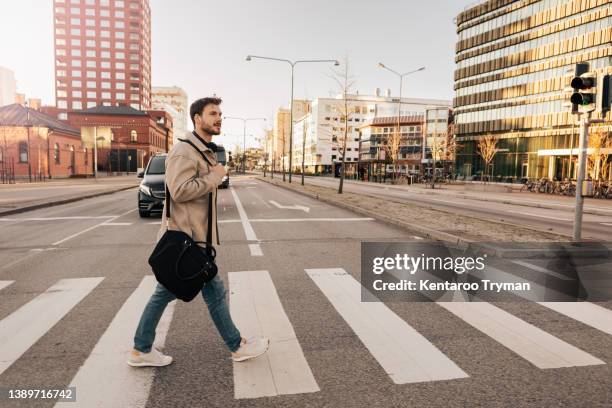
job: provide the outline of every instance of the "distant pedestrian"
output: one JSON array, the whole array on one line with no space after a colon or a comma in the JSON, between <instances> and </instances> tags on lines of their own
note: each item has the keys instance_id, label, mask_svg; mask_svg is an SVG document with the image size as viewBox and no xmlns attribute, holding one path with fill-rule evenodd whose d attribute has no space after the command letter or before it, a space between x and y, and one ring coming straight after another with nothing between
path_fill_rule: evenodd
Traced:
<instances>
[{"instance_id":1,"label":"distant pedestrian","mask_svg":"<svg viewBox=\"0 0 612 408\"><path fill-rule=\"evenodd\" d=\"M165 180L171 197L164 205L170 205L172 215L168 228L185 232L195 240L204 243L208 232L208 198L211 191L214 204L212 213L213 221L212 242L219 244L218 236L216 198L217 189L226 173L225 167L217 163L216 146L212 141L212 135L219 135L222 122L221 99L208 97L196 100L190 107L190 115L195 130L185 138L194 144L214 165L210 166L192 146L185 142L177 142L167 156ZM222 279L218 275L203 286L202 294L214 323L229 350L234 361L243 361L259 356L267 351L269 341L265 338L256 338L244 339L233 323L226 299L226 292ZM172 363L172 357L163 354L153 347L156 327L168 303L177 298L159 283L144 310L134 336L134 347L128 359L128 364L135 367L150 366L164 366ZM160 229L157 239L161 238L166 229L166 215L164 210Z\"/></svg>"}]
</instances>

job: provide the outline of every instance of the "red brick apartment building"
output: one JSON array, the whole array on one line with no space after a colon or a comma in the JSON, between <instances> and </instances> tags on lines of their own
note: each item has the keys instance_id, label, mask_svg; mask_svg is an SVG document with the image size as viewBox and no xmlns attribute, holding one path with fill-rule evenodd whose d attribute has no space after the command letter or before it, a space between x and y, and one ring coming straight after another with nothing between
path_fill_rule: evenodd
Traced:
<instances>
[{"instance_id":1,"label":"red brick apartment building","mask_svg":"<svg viewBox=\"0 0 612 408\"><path fill-rule=\"evenodd\" d=\"M149 0L54 0L54 25L56 100L59 119L67 120L68 112L102 106L128 105L137 110L148 110L151 105L151 26Z\"/></svg>"}]
</instances>

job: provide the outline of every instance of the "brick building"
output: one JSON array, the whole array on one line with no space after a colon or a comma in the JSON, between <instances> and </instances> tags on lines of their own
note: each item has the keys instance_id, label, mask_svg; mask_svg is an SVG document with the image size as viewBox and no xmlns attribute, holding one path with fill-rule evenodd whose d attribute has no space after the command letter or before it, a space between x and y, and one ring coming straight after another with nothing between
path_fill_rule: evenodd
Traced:
<instances>
[{"instance_id":1,"label":"brick building","mask_svg":"<svg viewBox=\"0 0 612 408\"><path fill-rule=\"evenodd\" d=\"M56 119L37 110L16 104L0 107L0 178L5 182L7 178L24 179L36 179L57 178L88 175L92 175L92 151L81 139L80 130Z\"/></svg>"},{"instance_id":2,"label":"brick building","mask_svg":"<svg viewBox=\"0 0 612 408\"><path fill-rule=\"evenodd\" d=\"M87 110L69 112L68 121L71 126L79 128L83 139L87 145L94 146L94 140L97 139L97 151L98 171L117 172L135 172L144 168L152 155L169 151L172 146L172 117L164 111L157 110L141 111L128 106L98 106Z\"/></svg>"},{"instance_id":3,"label":"brick building","mask_svg":"<svg viewBox=\"0 0 612 408\"><path fill-rule=\"evenodd\" d=\"M139 110L145 110L151 108L151 26L149 0L54 0L54 33L55 57L56 104L59 109L58 118L66 121L68 112L91 108L99 105L110 106L125 104Z\"/></svg>"}]
</instances>

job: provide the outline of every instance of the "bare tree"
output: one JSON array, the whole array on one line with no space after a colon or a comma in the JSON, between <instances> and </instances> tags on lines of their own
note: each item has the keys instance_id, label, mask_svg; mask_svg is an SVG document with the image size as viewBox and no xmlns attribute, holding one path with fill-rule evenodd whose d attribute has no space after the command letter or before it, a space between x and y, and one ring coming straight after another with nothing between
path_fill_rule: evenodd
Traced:
<instances>
[{"instance_id":1,"label":"bare tree","mask_svg":"<svg viewBox=\"0 0 612 408\"><path fill-rule=\"evenodd\" d=\"M349 128L348 124L351 114L354 113L354 108L349 105L348 97L351 93L355 82L354 78L351 74L348 56L343 60L342 68L332 69L332 73L331 77L334 81L341 96L339 104L334 104L333 108L336 112L340 120L340 131L337 135L336 142L339 148L338 150L341 161L341 172L338 193L342 195L343 189L343 183L346 171L346 152Z\"/></svg>"},{"instance_id":2,"label":"bare tree","mask_svg":"<svg viewBox=\"0 0 612 408\"><path fill-rule=\"evenodd\" d=\"M392 183L395 183L397 176L398 162L400 153L401 137L401 127L397 126L393 132L387 136L384 146L386 157L391 161L393 168L392 179Z\"/></svg>"},{"instance_id":3,"label":"bare tree","mask_svg":"<svg viewBox=\"0 0 612 408\"><path fill-rule=\"evenodd\" d=\"M493 135L489 134L479 139L477 145L477 149L478 153L483 159L485 163L485 174L488 180L488 171L491 163L493 159L497 152L497 144L499 139Z\"/></svg>"},{"instance_id":4,"label":"bare tree","mask_svg":"<svg viewBox=\"0 0 612 408\"><path fill-rule=\"evenodd\" d=\"M594 128L591 133L590 131L588 145L590 152L587 157L587 170L589 177L593 180L604 180L608 177L609 169L608 159L610 154L609 152L612 147L612 139L609 132L605 131L603 127L599 126Z\"/></svg>"}]
</instances>

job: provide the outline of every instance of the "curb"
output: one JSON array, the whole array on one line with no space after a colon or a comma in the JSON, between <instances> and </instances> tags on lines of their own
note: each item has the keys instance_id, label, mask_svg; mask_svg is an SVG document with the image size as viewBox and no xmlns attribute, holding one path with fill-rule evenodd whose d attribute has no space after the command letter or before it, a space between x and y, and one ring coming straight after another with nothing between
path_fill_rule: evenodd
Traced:
<instances>
[{"instance_id":1,"label":"curb","mask_svg":"<svg viewBox=\"0 0 612 408\"><path fill-rule=\"evenodd\" d=\"M502 198L492 198L469 196L462 194L451 194L437 193L432 190L423 192L410 189L412 190L399 190L401 191L424 195L448 196L452 198L458 198L467 200L492 202L517 206L524 207L539 208L563 211L573 213L574 209L563 204L555 204L537 203L523 202ZM608 210L602 209L592 209L584 208L583 213L587 214L605 216L612 216L612 209ZM350 184L376 187L377 188L385 188L394 187L396 186L380 185L376 183L363 184L352 182Z\"/></svg>"},{"instance_id":2,"label":"curb","mask_svg":"<svg viewBox=\"0 0 612 408\"><path fill-rule=\"evenodd\" d=\"M0 217L17 214L34 210L49 207L70 203L90 198L111 194L122 191L127 190L138 187L136 184L135 186L123 187L117 189L94 193L82 196L74 197L52 201L45 202L17 208L0 212Z\"/></svg>"},{"instance_id":3,"label":"curb","mask_svg":"<svg viewBox=\"0 0 612 408\"><path fill-rule=\"evenodd\" d=\"M411 224L388 217L372 211L366 210L350 204L342 203L300 190L294 189L290 187L267 180L257 175L257 179L268 183L323 202L363 215L376 219L390 225L403 228L407 230L424 236L424 238L452 243L463 249L467 248L470 244L476 242L471 240L465 239L451 234L438 231L424 227Z\"/></svg>"}]
</instances>

